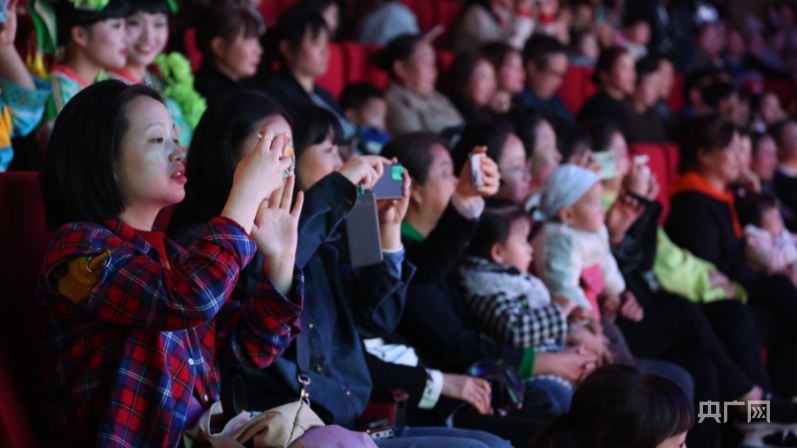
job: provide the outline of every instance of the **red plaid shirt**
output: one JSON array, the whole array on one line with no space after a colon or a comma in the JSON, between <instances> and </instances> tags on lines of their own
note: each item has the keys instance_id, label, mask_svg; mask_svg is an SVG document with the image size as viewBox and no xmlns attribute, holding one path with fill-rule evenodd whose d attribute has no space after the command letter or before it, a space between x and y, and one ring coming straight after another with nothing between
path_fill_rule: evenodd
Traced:
<instances>
[{"instance_id":1,"label":"red plaid shirt","mask_svg":"<svg viewBox=\"0 0 797 448\"><path fill-rule=\"evenodd\" d=\"M268 366L289 345L292 337L299 331L297 320L303 304L303 276L298 270L290 300L280 294L265 275L260 279L255 298L245 304L226 300L241 269L250 261L257 247L242 228L226 218L214 218L188 251L165 238L167 260L163 260L158 250L132 228L114 219L103 226L89 222L69 223L58 230L47 255L37 297L37 329L41 356L39 387L45 446L173 447L180 445L192 392L205 408L220 398L220 375L215 356L261 368ZM103 254L111 254L90 294L76 303L57 293L51 273L73 257Z\"/></svg>"}]
</instances>

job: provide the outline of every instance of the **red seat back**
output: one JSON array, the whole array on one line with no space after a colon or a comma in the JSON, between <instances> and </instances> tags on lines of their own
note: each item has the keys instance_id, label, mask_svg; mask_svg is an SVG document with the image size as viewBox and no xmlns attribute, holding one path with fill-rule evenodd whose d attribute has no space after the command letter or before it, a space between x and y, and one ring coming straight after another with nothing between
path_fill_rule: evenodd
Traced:
<instances>
[{"instance_id":1,"label":"red seat back","mask_svg":"<svg viewBox=\"0 0 797 448\"><path fill-rule=\"evenodd\" d=\"M187 56L191 64L192 72L196 72L201 64L202 58L202 54L196 44L196 28L190 28L186 30L184 37L184 43L186 50Z\"/></svg>"},{"instance_id":2,"label":"red seat back","mask_svg":"<svg viewBox=\"0 0 797 448\"><path fill-rule=\"evenodd\" d=\"M343 51L340 44L334 42L329 44L329 64L326 73L320 77L316 79L316 83L331 93L336 99L346 85L346 74L347 70L343 55Z\"/></svg>"},{"instance_id":3,"label":"red seat back","mask_svg":"<svg viewBox=\"0 0 797 448\"><path fill-rule=\"evenodd\" d=\"M367 45L354 42L343 42L341 45L343 52L346 67L347 83L362 82L368 82L381 89L386 89L389 79L389 75L384 71L378 68L375 61L376 56L382 47L375 45Z\"/></svg>"},{"instance_id":4,"label":"red seat back","mask_svg":"<svg viewBox=\"0 0 797 448\"><path fill-rule=\"evenodd\" d=\"M567 71L563 79L562 84L558 90L557 93L564 104L574 116L578 114L586 101L590 97L597 92L597 87L593 84L591 80L593 69L589 67L570 66Z\"/></svg>"},{"instance_id":5,"label":"red seat back","mask_svg":"<svg viewBox=\"0 0 797 448\"><path fill-rule=\"evenodd\" d=\"M6 448L30 448L36 446L36 441L33 434L29 420L27 419L28 413L19 395L19 391L9 368L9 364L0 350L0 398L0 442L0 446Z\"/></svg>"},{"instance_id":6,"label":"red seat back","mask_svg":"<svg viewBox=\"0 0 797 448\"><path fill-rule=\"evenodd\" d=\"M46 230L43 203L41 198L37 172L8 172L0 174L0 247L2 251L0 258L0 283L2 287L3 311L0 315L0 351L4 352L7 369L2 368L3 381L9 381L30 411L32 409L35 386L35 371L38 358L35 351L34 336L34 303L39 273L45 253L53 236ZM4 423L6 410L17 408L11 404L6 407L4 402ZM0 390L0 401L5 402L7 395ZM29 414L17 413L21 419ZM24 443L16 446L31 446ZM10 446L4 444L0 442L0 446Z\"/></svg>"},{"instance_id":7,"label":"red seat back","mask_svg":"<svg viewBox=\"0 0 797 448\"><path fill-rule=\"evenodd\" d=\"M677 116L681 113L685 105L683 91L684 77L680 74L675 74L674 80L667 103L672 113Z\"/></svg>"}]
</instances>

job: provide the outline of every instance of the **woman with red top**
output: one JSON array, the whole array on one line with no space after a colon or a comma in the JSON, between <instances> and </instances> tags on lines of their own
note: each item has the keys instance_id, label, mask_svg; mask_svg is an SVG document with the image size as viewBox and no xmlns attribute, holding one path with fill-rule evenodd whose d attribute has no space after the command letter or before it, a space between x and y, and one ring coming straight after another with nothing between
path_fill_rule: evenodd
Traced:
<instances>
[{"instance_id":1,"label":"woman with red top","mask_svg":"<svg viewBox=\"0 0 797 448\"><path fill-rule=\"evenodd\" d=\"M175 128L161 97L149 87L107 80L85 88L64 108L56 124L40 178L48 225L56 234L45 259L36 300L36 319L39 353L39 407L44 437L41 446L180 446L183 434L212 403L220 399L219 359L265 368L287 347L298 330L296 320L303 306L303 273L294 267L298 221L303 195L290 210L293 176L283 182L281 173L290 166L290 159L282 156L286 136L262 128L254 150L237 165L232 190L220 216L213 218L199 238L186 251L152 226L160 209L180 202L185 194L185 152L176 142ZM226 300L241 270L258 250L266 260L253 299L244 305Z\"/></svg>"},{"instance_id":2,"label":"woman with red top","mask_svg":"<svg viewBox=\"0 0 797 448\"><path fill-rule=\"evenodd\" d=\"M752 271L745 262L742 230L734 203L734 196L729 186L738 179L741 171L739 134L734 124L715 114L691 120L682 130L680 175L671 187L671 208L665 228L672 241L715 266L730 279L743 285L748 293L750 306L763 342L768 348L768 367L777 392L790 397L797 396L797 305L797 290L788 277L781 275L768 275Z\"/></svg>"}]
</instances>

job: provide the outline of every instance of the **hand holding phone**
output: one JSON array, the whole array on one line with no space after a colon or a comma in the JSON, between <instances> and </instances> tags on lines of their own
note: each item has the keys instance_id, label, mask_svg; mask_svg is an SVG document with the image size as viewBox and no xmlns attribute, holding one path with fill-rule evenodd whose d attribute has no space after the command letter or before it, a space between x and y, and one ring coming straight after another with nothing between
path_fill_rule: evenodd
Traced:
<instances>
[{"instance_id":1,"label":"hand holding phone","mask_svg":"<svg viewBox=\"0 0 797 448\"><path fill-rule=\"evenodd\" d=\"M394 163L389 165L385 165L382 175L371 190L377 200L397 200L403 198L403 181L404 169L402 164Z\"/></svg>"},{"instance_id":2,"label":"hand holding phone","mask_svg":"<svg viewBox=\"0 0 797 448\"><path fill-rule=\"evenodd\" d=\"M469 160L471 184L474 189L478 189L484 186L484 177L481 168L481 163L483 158L486 157L486 146L477 146L469 155Z\"/></svg>"}]
</instances>

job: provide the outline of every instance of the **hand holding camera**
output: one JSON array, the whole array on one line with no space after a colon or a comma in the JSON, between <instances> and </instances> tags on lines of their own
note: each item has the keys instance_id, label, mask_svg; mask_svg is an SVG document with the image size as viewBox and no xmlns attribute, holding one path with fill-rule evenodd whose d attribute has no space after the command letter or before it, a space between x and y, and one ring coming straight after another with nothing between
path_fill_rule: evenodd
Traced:
<instances>
[{"instance_id":1,"label":"hand holding camera","mask_svg":"<svg viewBox=\"0 0 797 448\"><path fill-rule=\"evenodd\" d=\"M488 147L484 146L477 146L470 154L460 174L456 192L461 198L466 200L475 197L487 197L492 196L497 193L500 183L500 176L497 165L486 153Z\"/></svg>"}]
</instances>

